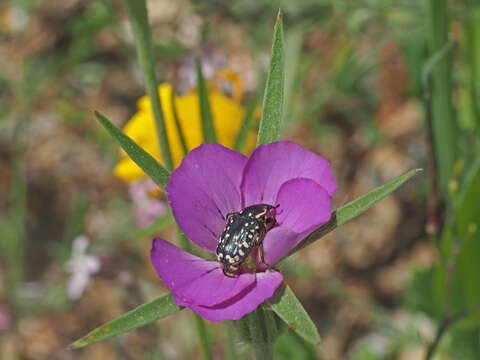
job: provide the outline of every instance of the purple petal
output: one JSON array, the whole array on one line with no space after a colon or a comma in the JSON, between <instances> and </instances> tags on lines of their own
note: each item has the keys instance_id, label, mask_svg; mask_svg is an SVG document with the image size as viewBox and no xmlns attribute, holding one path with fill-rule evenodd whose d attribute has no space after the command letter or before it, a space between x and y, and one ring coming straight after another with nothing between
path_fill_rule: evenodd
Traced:
<instances>
[{"instance_id":1,"label":"purple petal","mask_svg":"<svg viewBox=\"0 0 480 360\"><path fill-rule=\"evenodd\" d=\"M311 231L325 223L331 218L330 203L330 197L326 191L314 181L309 179L294 179L284 183L281 187L279 191L276 203L280 205L276 213L276 220L280 226L271 229L267 234L263 242L265 262L268 264L273 265L277 262L307 236Z\"/></svg>"},{"instance_id":2,"label":"purple petal","mask_svg":"<svg viewBox=\"0 0 480 360\"><path fill-rule=\"evenodd\" d=\"M185 305L189 308L206 319L214 322L226 320L238 320L246 314L255 310L261 303L270 298L281 283L283 279L282 275L278 272L269 269L268 271L256 273L256 281L253 285L249 287L248 291L243 292L236 297L225 302L212 307L208 307L195 305Z\"/></svg>"},{"instance_id":3,"label":"purple petal","mask_svg":"<svg viewBox=\"0 0 480 360\"><path fill-rule=\"evenodd\" d=\"M301 177L314 180L318 184L324 188L331 197L334 193L337 185L330 168L327 160L295 143L288 141L280 141L257 147L251 155L244 170L241 187L243 195L243 201L244 207L255 204L264 203L273 205L277 197L277 194L282 184L289 180Z\"/></svg>"},{"instance_id":4,"label":"purple petal","mask_svg":"<svg viewBox=\"0 0 480 360\"><path fill-rule=\"evenodd\" d=\"M325 189L312 180L303 178L290 180L286 182L280 187L277 198L275 203L280 205L276 212L276 219L279 224L288 228L298 233L320 226L329 220L331 216L330 205L330 197Z\"/></svg>"},{"instance_id":5,"label":"purple petal","mask_svg":"<svg viewBox=\"0 0 480 360\"><path fill-rule=\"evenodd\" d=\"M177 305L182 306L200 305L205 306L214 306L225 302L237 296L241 293L255 284L255 273L243 273L234 278L225 276L222 271L220 264L214 261L208 261L190 254L182 250L168 242L158 238L153 240L151 252L151 261L159 276L167 288L169 288L175 297Z\"/></svg>"},{"instance_id":6,"label":"purple petal","mask_svg":"<svg viewBox=\"0 0 480 360\"><path fill-rule=\"evenodd\" d=\"M263 242L265 264L274 265L290 250L298 243L302 240L302 234L299 234L284 226L279 226L272 229L267 233Z\"/></svg>"},{"instance_id":7,"label":"purple petal","mask_svg":"<svg viewBox=\"0 0 480 360\"><path fill-rule=\"evenodd\" d=\"M183 160L180 166L171 174L170 181L166 189L175 219L188 238L207 251L214 252L220 235L225 225L224 217L229 213L241 210L240 184L243 170L247 160L244 155L217 144L204 144L189 153Z\"/></svg>"}]
</instances>

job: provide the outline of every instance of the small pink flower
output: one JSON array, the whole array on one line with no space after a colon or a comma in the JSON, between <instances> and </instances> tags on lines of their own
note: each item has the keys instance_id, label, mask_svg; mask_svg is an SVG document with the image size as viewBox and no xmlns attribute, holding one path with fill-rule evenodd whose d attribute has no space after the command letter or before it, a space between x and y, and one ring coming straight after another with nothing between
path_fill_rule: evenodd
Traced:
<instances>
[{"instance_id":1,"label":"small pink flower","mask_svg":"<svg viewBox=\"0 0 480 360\"><path fill-rule=\"evenodd\" d=\"M163 201L158 198L152 197L150 194L159 190L158 186L150 179L138 181L132 184L129 189L129 195L133 203L133 211L137 225L142 228L146 227L153 223L156 219L165 215L167 211L167 206L164 201Z\"/></svg>"},{"instance_id":2,"label":"small pink flower","mask_svg":"<svg viewBox=\"0 0 480 360\"><path fill-rule=\"evenodd\" d=\"M166 189L175 219L188 238L210 253L215 253L219 238L226 225L225 219L227 214L239 211L251 205L262 204L279 205L276 211L277 225L267 233L263 242L266 263L273 265L314 230L331 218L330 200L337 186L327 160L292 142L280 141L258 147L248 158L241 154L217 144L205 144L191 151L183 160L181 165L171 175L170 182ZM161 239L157 238L152 241L151 260L159 276L172 293L177 304L189 308L210 321L235 320L256 309L262 302L271 297L284 278L274 269L259 266L254 270L243 267L236 277L224 276L220 262L206 260L190 254Z\"/></svg>"}]
</instances>

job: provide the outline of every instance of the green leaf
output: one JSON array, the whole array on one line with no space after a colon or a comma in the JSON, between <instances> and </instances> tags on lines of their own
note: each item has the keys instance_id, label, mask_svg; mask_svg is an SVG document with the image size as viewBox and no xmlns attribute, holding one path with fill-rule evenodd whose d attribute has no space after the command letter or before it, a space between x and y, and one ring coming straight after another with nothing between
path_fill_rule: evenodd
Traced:
<instances>
[{"instance_id":1,"label":"green leaf","mask_svg":"<svg viewBox=\"0 0 480 360\"><path fill-rule=\"evenodd\" d=\"M197 81L198 85L199 101L202 127L204 142L209 143L215 143L217 142L211 109L209 101L208 92L207 86L203 75L201 65L199 61L196 61Z\"/></svg>"},{"instance_id":2,"label":"green leaf","mask_svg":"<svg viewBox=\"0 0 480 360\"><path fill-rule=\"evenodd\" d=\"M75 349L83 347L97 342L102 341L121 335L151 323L155 321L170 315L184 308L177 306L173 300L173 294L169 293L151 302L139 306L116 319L107 323L100 327L92 331L88 334L75 342L70 346Z\"/></svg>"},{"instance_id":3,"label":"green leaf","mask_svg":"<svg viewBox=\"0 0 480 360\"><path fill-rule=\"evenodd\" d=\"M266 144L276 141L280 138L280 134L283 111L284 93L284 84L285 78L284 71L283 36L283 24L281 11L279 11L275 25L270 64L263 101L262 110L262 114L257 142L257 145Z\"/></svg>"},{"instance_id":4,"label":"green leaf","mask_svg":"<svg viewBox=\"0 0 480 360\"><path fill-rule=\"evenodd\" d=\"M347 204L339 208L334 212L333 212L330 220L319 228L315 230L287 254L283 257L285 258L314 242L348 221L360 215L366 211L371 207L391 193L421 170L423 169L414 169L377 188Z\"/></svg>"},{"instance_id":5,"label":"green leaf","mask_svg":"<svg viewBox=\"0 0 480 360\"><path fill-rule=\"evenodd\" d=\"M422 169L414 169L377 188L347 204L336 210L336 227L340 226L361 214L378 202L397 189L401 185L415 175L415 174Z\"/></svg>"},{"instance_id":6,"label":"green leaf","mask_svg":"<svg viewBox=\"0 0 480 360\"><path fill-rule=\"evenodd\" d=\"M305 340L313 344L317 345L322 341L315 325L289 286L285 284L285 285L281 287L271 299L267 300L267 302L275 313L294 331Z\"/></svg>"},{"instance_id":7,"label":"green leaf","mask_svg":"<svg viewBox=\"0 0 480 360\"><path fill-rule=\"evenodd\" d=\"M257 98L254 98L247 104L243 121L240 130L237 135L233 149L240 152L244 153L249 132L252 130L254 123L254 119L255 119L254 115L257 102Z\"/></svg>"},{"instance_id":8,"label":"green leaf","mask_svg":"<svg viewBox=\"0 0 480 360\"><path fill-rule=\"evenodd\" d=\"M131 23L135 38L136 47L142 70L144 75L146 90L151 102L152 111L154 116L161 154L167 169L171 171L173 168L173 163L168 140L163 112L158 91L155 69L152 52L151 35L149 26L147 9L145 0L124 0L129 19Z\"/></svg>"},{"instance_id":9,"label":"green leaf","mask_svg":"<svg viewBox=\"0 0 480 360\"><path fill-rule=\"evenodd\" d=\"M295 333L294 331L290 330L284 333L278 340L275 344L275 350L276 358L280 360L315 360L319 359L319 355L317 353L317 347L314 345L306 341Z\"/></svg>"},{"instance_id":10,"label":"green leaf","mask_svg":"<svg viewBox=\"0 0 480 360\"><path fill-rule=\"evenodd\" d=\"M95 115L100 122L109 133L119 144L132 160L156 183L160 188L165 189L169 181L170 173L161 165L148 153L144 150L112 123L103 115L95 110Z\"/></svg>"},{"instance_id":11,"label":"green leaf","mask_svg":"<svg viewBox=\"0 0 480 360\"><path fill-rule=\"evenodd\" d=\"M476 172L470 175L463 185L465 190L460 199L455 212L456 221L453 241L454 247L458 249L459 253L455 260L455 264L454 277L452 291L452 302L450 306L451 312L462 311L480 305L480 290L478 278L480 271L480 263L478 259L480 252L480 169L478 160L471 168ZM480 312L476 312L467 319L468 325L478 327L480 323Z\"/></svg>"}]
</instances>

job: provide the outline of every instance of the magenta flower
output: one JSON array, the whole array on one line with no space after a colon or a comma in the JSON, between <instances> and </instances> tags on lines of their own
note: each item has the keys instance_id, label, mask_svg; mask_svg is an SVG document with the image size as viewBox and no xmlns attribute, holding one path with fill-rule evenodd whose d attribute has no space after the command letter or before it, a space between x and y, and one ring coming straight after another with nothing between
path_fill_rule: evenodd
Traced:
<instances>
[{"instance_id":1,"label":"magenta flower","mask_svg":"<svg viewBox=\"0 0 480 360\"><path fill-rule=\"evenodd\" d=\"M214 254L221 234L226 226L226 215L256 204L277 205L275 227L268 231L263 242L265 262L272 266L310 233L330 219L330 200L337 186L327 160L292 142L280 141L258 147L248 158L241 154L217 144L204 144L190 152L172 174L166 191L175 219L188 238L205 250ZM282 275L271 267L259 266L255 269L242 267L236 277L225 276L218 261L209 261L190 254L157 237L153 242L151 253L151 261L165 286L170 289L177 304L188 308L211 321L236 320L257 308L262 302L271 297L282 281Z\"/></svg>"}]
</instances>

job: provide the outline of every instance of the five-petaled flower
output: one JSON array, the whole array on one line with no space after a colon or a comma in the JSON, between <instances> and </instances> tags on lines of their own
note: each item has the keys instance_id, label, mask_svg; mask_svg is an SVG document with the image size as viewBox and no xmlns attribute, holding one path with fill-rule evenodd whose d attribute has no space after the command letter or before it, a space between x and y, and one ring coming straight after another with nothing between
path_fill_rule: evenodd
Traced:
<instances>
[{"instance_id":1,"label":"five-petaled flower","mask_svg":"<svg viewBox=\"0 0 480 360\"><path fill-rule=\"evenodd\" d=\"M237 212L250 205L261 204L278 205L276 212L276 226L269 230L264 239L263 244L266 263L272 266L310 233L331 218L330 200L337 186L327 160L292 142L280 141L257 147L249 158L239 153L217 144L204 144L190 152L183 160L181 164L171 175L170 182L166 189L175 219L188 238L208 252L215 253L220 235L225 227L226 214ZM152 241L151 260L162 282L170 289L177 304L189 308L210 321L235 320L256 309L262 302L271 297L282 281L282 275L271 267L259 266L255 269L243 267L236 277L224 276L220 262L206 260L185 252L166 241L157 238Z\"/></svg>"}]
</instances>

